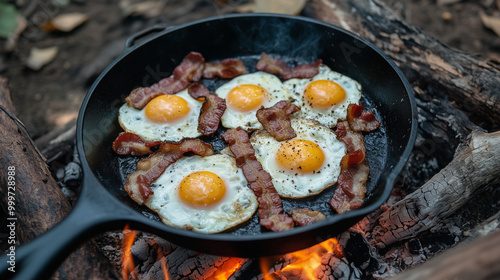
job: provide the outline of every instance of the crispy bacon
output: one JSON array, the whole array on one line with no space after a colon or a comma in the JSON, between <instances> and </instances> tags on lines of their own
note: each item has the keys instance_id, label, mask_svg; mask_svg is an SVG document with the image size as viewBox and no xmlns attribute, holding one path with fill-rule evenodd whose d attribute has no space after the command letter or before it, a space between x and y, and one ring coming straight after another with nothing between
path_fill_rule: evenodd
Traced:
<instances>
[{"instance_id":1,"label":"crispy bacon","mask_svg":"<svg viewBox=\"0 0 500 280\"><path fill-rule=\"evenodd\" d=\"M262 52L261 57L256 66L256 70L262 71L273 74L278 74L282 78L286 80L294 78L311 78L319 73L319 67L323 61L321 59L309 64L305 64L299 65L293 68L288 66L283 60L276 58L272 58L268 55Z\"/></svg>"},{"instance_id":2,"label":"crispy bacon","mask_svg":"<svg viewBox=\"0 0 500 280\"><path fill-rule=\"evenodd\" d=\"M363 105L349 104L347 111L347 120L350 126L353 131L357 131L370 132L376 130L381 124L376 120L375 116L372 111L364 111L365 107Z\"/></svg>"},{"instance_id":3,"label":"crispy bacon","mask_svg":"<svg viewBox=\"0 0 500 280\"><path fill-rule=\"evenodd\" d=\"M158 145L162 142L160 141L145 141L139 136L135 134L126 132L121 132L114 141L112 146L115 153L119 155L126 155L139 156L153 153L154 152L150 149Z\"/></svg>"},{"instance_id":4,"label":"crispy bacon","mask_svg":"<svg viewBox=\"0 0 500 280\"><path fill-rule=\"evenodd\" d=\"M225 78L223 79L232 78L243 74L247 74L248 72L245 66L241 60L236 59L232 58L228 58L223 60L219 62L206 62L203 72L203 78L211 79L216 77Z\"/></svg>"},{"instance_id":5,"label":"crispy bacon","mask_svg":"<svg viewBox=\"0 0 500 280\"><path fill-rule=\"evenodd\" d=\"M166 142L162 143L157 151L146 158L140 160L137 164L137 169L128 176L124 188L132 199L140 205L142 205L153 193L150 187L153 182L160 177L167 167L182 157L186 152L193 152L199 155L204 156L213 155L213 149L211 145L205 143L198 139L186 139L175 143Z\"/></svg>"},{"instance_id":6,"label":"crispy bacon","mask_svg":"<svg viewBox=\"0 0 500 280\"><path fill-rule=\"evenodd\" d=\"M128 105L136 109L141 109L145 107L147 103L155 97L164 94L173 94L185 89L194 81L197 81L201 79L205 62L203 57L200 53L194 52L190 52L174 70L172 76L163 79L149 87L141 87L133 90L127 98L125 99Z\"/></svg>"},{"instance_id":7,"label":"crispy bacon","mask_svg":"<svg viewBox=\"0 0 500 280\"><path fill-rule=\"evenodd\" d=\"M283 100L277 103L273 106L269 108L262 108L258 110L256 114L259 121L268 132L272 136L278 141L282 141L290 139L296 136L295 132L291 125L289 115L301 109L300 108L292 104L289 101Z\"/></svg>"},{"instance_id":8,"label":"crispy bacon","mask_svg":"<svg viewBox=\"0 0 500 280\"><path fill-rule=\"evenodd\" d=\"M366 148L364 142L361 132L356 132L351 129L347 121L338 122L335 133L338 139L346 143L347 153L342 159L341 166L342 170L338 180L338 184L333 196L330 201L330 206L339 213L344 213L350 210L358 208L362 205L366 192L366 183L370 170L365 161Z\"/></svg>"},{"instance_id":9,"label":"crispy bacon","mask_svg":"<svg viewBox=\"0 0 500 280\"><path fill-rule=\"evenodd\" d=\"M247 132L240 128L228 130L222 135L223 139L229 144L229 148L235 157L237 166L241 168L245 177L250 185L250 187L257 197L259 204L258 213L261 225L272 231L283 231L293 228L294 224L292 218L283 213L283 208L281 199L272 183L272 179L269 173L263 170L262 166L255 156L255 152L249 140Z\"/></svg>"},{"instance_id":10,"label":"crispy bacon","mask_svg":"<svg viewBox=\"0 0 500 280\"><path fill-rule=\"evenodd\" d=\"M356 164L348 167L341 173L338 179L338 185L330 202L331 207L337 211L340 214L344 213L350 210L358 208L362 206L366 191L366 183L369 173L369 167L365 164Z\"/></svg>"},{"instance_id":11,"label":"crispy bacon","mask_svg":"<svg viewBox=\"0 0 500 280\"><path fill-rule=\"evenodd\" d=\"M357 150L348 153L342 158L341 163L342 170L348 167L349 166L364 162L365 157L365 153L361 150Z\"/></svg>"},{"instance_id":12,"label":"crispy bacon","mask_svg":"<svg viewBox=\"0 0 500 280\"><path fill-rule=\"evenodd\" d=\"M194 98L204 98L205 100L202 106L198 120L198 131L205 135L210 135L216 132L220 123L220 119L226 109L226 103L224 99L210 93L208 89L200 83L196 82L197 83L192 84L188 89L189 94Z\"/></svg>"},{"instance_id":13,"label":"crispy bacon","mask_svg":"<svg viewBox=\"0 0 500 280\"><path fill-rule=\"evenodd\" d=\"M364 142L364 138L362 134L358 132L351 130L348 121L338 122L335 131L337 138L345 143L348 153L360 150L363 154L363 160L366 153L366 150Z\"/></svg>"},{"instance_id":14,"label":"crispy bacon","mask_svg":"<svg viewBox=\"0 0 500 280\"><path fill-rule=\"evenodd\" d=\"M294 209L288 212L291 216L295 223L296 223L301 226L309 225L322 220L326 219L326 215L325 215L319 211L307 209L308 208L303 208L305 209Z\"/></svg>"}]
</instances>

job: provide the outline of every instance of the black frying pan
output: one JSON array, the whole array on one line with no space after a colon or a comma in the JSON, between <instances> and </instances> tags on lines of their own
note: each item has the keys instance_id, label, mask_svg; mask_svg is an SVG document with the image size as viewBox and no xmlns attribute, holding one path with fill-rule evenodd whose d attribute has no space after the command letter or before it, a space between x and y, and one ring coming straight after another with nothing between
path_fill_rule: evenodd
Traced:
<instances>
[{"instance_id":1,"label":"black frying pan","mask_svg":"<svg viewBox=\"0 0 500 280\"><path fill-rule=\"evenodd\" d=\"M269 14L239 14L212 18L169 28L156 26L132 37L127 42L125 52L109 66L97 79L87 94L79 114L77 130L77 146L84 173L82 190L77 204L68 217L47 233L19 249L16 256L16 276L20 279L38 279L50 276L58 266L76 247L96 234L111 230L123 229L127 223L131 228L154 233L178 245L198 251L219 255L251 257L282 254L308 247L339 234L379 207L389 196L396 178L410 154L415 138L417 117L411 87L401 72L388 57L366 40L335 26L307 18ZM313 198L298 201L283 200L285 209L308 207L321 210L328 215L327 219L309 226L296 228L285 232L267 232L260 228L256 216L249 222L230 232L210 235L183 230L167 226L160 222L157 215L145 208L137 206L127 195L122 188L126 175L132 171L138 159L118 156L112 152L111 145L114 139L121 130L117 121L117 112L129 92L136 87L150 85L169 75L189 51L198 51L209 61L233 57L242 59L251 72L262 52L281 58L291 65L313 61L319 58L334 70L357 80L363 87L363 105L374 111L382 125L379 130L366 136L368 163L371 169L367 199L362 207L341 215L335 215L327 204L333 192L332 188ZM214 144L217 151L226 145L215 137L203 139ZM225 81L204 81L208 87L213 89ZM2 258L2 266L7 262Z\"/></svg>"}]
</instances>

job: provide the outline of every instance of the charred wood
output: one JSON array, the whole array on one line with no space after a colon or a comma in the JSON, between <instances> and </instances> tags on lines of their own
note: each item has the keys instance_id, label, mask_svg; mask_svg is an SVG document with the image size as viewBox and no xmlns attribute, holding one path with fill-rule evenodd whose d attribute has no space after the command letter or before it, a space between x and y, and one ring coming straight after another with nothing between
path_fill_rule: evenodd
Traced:
<instances>
[{"instance_id":1,"label":"charred wood","mask_svg":"<svg viewBox=\"0 0 500 280\"><path fill-rule=\"evenodd\" d=\"M394 279L406 279L404 280L416 279L496 279L500 277L500 266L497 265L500 261L500 230L493 233L471 243L467 245L462 244L450 249L421 265L415 267L399 274Z\"/></svg>"},{"instance_id":2,"label":"charred wood","mask_svg":"<svg viewBox=\"0 0 500 280\"><path fill-rule=\"evenodd\" d=\"M378 221L381 227L380 234L377 238L379 248L399 241L414 237L426 230L436 227L439 221L452 214L464 205L467 200L493 186L497 186L500 182L500 178L496 173L500 168L500 161L498 161L498 153L500 153L500 132L488 133L473 131L467 142L459 146L452 162L421 187L398 202L380 216Z\"/></svg>"},{"instance_id":3,"label":"charred wood","mask_svg":"<svg viewBox=\"0 0 500 280\"><path fill-rule=\"evenodd\" d=\"M248 261L247 259L226 257L203 254L177 246L157 236L142 232L139 232L130 250L133 257L135 269L128 276L129 279L190 279L197 280L226 279L239 268ZM116 245L108 248L108 252L107 256L115 260L114 264L118 267L122 266L121 260L122 248L121 244L123 233L107 233L97 238L101 244L107 244L111 243Z\"/></svg>"}]
</instances>

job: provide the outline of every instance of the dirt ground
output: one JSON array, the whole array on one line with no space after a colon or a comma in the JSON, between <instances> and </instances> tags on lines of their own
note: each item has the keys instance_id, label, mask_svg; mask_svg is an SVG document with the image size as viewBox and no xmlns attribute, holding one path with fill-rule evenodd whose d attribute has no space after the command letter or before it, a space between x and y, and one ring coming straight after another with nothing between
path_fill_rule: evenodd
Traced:
<instances>
[{"instance_id":1,"label":"dirt ground","mask_svg":"<svg viewBox=\"0 0 500 280\"><path fill-rule=\"evenodd\" d=\"M9 79L13 99L19 117L27 127L32 137L36 138L76 118L82 101L86 92L99 73L116 57L123 52L126 39L133 34L156 23L162 22L173 25L207 17L234 12L235 7L251 1L225 0L194 0L188 1L176 0L150 1L116 0L112 1L56 0L18 0L6 2L14 3L18 11L27 19L28 27L20 37L12 52L5 49L6 40L0 39L0 74ZM447 45L493 61L500 61L500 37L483 25L480 18L480 13L499 16L500 0L467 1L407 0L401 1L383 0L391 7L410 22L418 26ZM62 14L72 12L84 13L88 16L88 20L70 32L50 32L41 30L42 22ZM57 46L58 50L54 59L38 71L31 70L25 65L32 48L44 48ZM142 11L132 4L157 2L157 8ZM135 14L130 14L131 6L136 8Z\"/></svg>"}]
</instances>

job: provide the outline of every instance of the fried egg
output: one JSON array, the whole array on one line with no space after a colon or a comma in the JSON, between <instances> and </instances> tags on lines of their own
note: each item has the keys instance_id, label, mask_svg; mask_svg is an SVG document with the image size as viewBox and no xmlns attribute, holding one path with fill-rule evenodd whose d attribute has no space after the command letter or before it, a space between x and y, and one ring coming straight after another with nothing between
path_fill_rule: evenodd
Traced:
<instances>
[{"instance_id":1,"label":"fried egg","mask_svg":"<svg viewBox=\"0 0 500 280\"><path fill-rule=\"evenodd\" d=\"M202 135L197 129L198 123L198 119L203 102L195 99L189 95L187 89L176 94L168 95L160 95L151 100L141 111L131 107L126 103L119 109L119 122L122 128L127 132L135 133L145 140L179 141L184 138L192 138Z\"/></svg>"},{"instance_id":2,"label":"fried egg","mask_svg":"<svg viewBox=\"0 0 500 280\"><path fill-rule=\"evenodd\" d=\"M300 107L300 111L293 115L297 117L305 117L316 120L328 127L334 127L339 119L344 120L346 119L348 105L352 103L358 104L361 97L361 85L353 79L332 70L327 65L321 65L319 69L319 73L311 79L292 79L288 80L283 83L295 100L294 104Z\"/></svg>"},{"instance_id":3,"label":"fried egg","mask_svg":"<svg viewBox=\"0 0 500 280\"><path fill-rule=\"evenodd\" d=\"M221 118L222 125L227 128L234 128L241 127L246 130L259 129L263 129L256 116L256 111L262 107L270 107L282 100L288 100L290 96L288 91L283 85L280 79L271 74L263 72L254 72L256 73L246 74L237 77L215 90L215 94L226 100L227 106L226 110Z\"/></svg>"},{"instance_id":4,"label":"fried egg","mask_svg":"<svg viewBox=\"0 0 500 280\"><path fill-rule=\"evenodd\" d=\"M234 158L227 155L217 154L212 156L202 157L198 156L184 157L169 166L161 176L150 186L154 193L145 203L149 208L158 213L161 219L165 224L180 228L206 233L217 233L234 227L251 218L258 206L257 200L252 190L247 187L247 182L241 170L236 165Z\"/></svg>"},{"instance_id":5,"label":"fried egg","mask_svg":"<svg viewBox=\"0 0 500 280\"><path fill-rule=\"evenodd\" d=\"M336 183L341 170L340 164L342 158L346 153L345 144L338 140L332 130L324 126L313 120L305 118L296 118L291 120L291 124L297 135L296 137L286 141L279 142L272 137L267 131L261 130L253 134L250 140L254 148L257 159L262 165L264 170L270 173L275 188L280 196L291 198L298 198L305 197L317 194L332 185Z\"/></svg>"}]
</instances>

